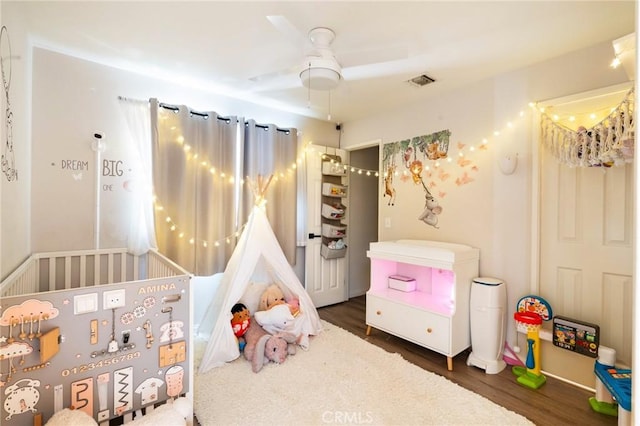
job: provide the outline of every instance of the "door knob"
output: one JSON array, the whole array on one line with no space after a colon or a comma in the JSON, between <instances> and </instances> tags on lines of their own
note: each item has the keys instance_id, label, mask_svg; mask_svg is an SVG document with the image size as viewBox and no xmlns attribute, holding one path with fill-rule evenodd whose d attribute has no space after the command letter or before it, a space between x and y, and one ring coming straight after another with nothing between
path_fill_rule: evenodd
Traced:
<instances>
[{"instance_id":1,"label":"door knob","mask_svg":"<svg viewBox=\"0 0 640 426\"><path fill-rule=\"evenodd\" d=\"M322 236L317 234L311 233L309 233L308 235L309 239L319 238Z\"/></svg>"}]
</instances>

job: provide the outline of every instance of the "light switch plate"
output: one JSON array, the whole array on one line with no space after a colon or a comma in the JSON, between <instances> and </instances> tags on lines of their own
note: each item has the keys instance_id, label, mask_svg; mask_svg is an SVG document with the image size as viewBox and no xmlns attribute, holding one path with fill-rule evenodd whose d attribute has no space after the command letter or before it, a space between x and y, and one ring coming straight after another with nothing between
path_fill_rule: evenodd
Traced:
<instances>
[{"instance_id":1,"label":"light switch plate","mask_svg":"<svg viewBox=\"0 0 640 426\"><path fill-rule=\"evenodd\" d=\"M76 315L94 312L98 310L98 293L90 293L88 294L78 295L74 296L74 314Z\"/></svg>"}]
</instances>

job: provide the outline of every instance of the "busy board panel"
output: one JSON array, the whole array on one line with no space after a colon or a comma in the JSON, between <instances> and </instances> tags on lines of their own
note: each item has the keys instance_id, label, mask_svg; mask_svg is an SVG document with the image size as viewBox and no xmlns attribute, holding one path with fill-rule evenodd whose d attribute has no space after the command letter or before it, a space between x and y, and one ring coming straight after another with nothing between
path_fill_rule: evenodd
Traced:
<instances>
[{"instance_id":1,"label":"busy board panel","mask_svg":"<svg viewBox=\"0 0 640 426\"><path fill-rule=\"evenodd\" d=\"M70 407L84 411L99 422L105 422L131 412L187 393L190 385L189 344L189 275L37 293L3 298L0 309L0 378L3 425L32 425L36 416L46 422L56 411Z\"/></svg>"}]
</instances>

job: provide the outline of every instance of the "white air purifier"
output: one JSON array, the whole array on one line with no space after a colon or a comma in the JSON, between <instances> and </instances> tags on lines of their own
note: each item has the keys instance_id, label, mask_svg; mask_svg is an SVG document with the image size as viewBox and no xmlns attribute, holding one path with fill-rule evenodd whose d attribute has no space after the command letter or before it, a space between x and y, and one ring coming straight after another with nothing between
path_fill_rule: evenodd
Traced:
<instances>
[{"instance_id":1,"label":"white air purifier","mask_svg":"<svg viewBox=\"0 0 640 426\"><path fill-rule=\"evenodd\" d=\"M499 279L482 277L473 279L471 288L470 303L471 344L472 350L467 360L467 365L472 365L484 369L487 374L496 374L500 372L507 366L502 357L505 338L506 320L506 286Z\"/></svg>"}]
</instances>

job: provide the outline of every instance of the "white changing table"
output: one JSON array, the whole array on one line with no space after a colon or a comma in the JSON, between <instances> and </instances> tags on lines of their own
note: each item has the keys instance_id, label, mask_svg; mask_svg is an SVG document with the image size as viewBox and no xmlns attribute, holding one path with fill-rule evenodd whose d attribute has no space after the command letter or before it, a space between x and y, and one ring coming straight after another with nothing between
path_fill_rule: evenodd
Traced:
<instances>
[{"instance_id":1,"label":"white changing table","mask_svg":"<svg viewBox=\"0 0 640 426\"><path fill-rule=\"evenodd\" d=\"M479 250L465 245L422 240L399 240L393 241L371 243L367 255L371 260L371 285L366 294L366 312L367 336L373 327L402 338L447 356L447 370L453 370L453 357L470 346L469 302L472 279L478 276L479 266ZM416 279L415 291L405 291L389 288L388 278L393 275L400 275Z\"/></svg>"}]
</instances>

